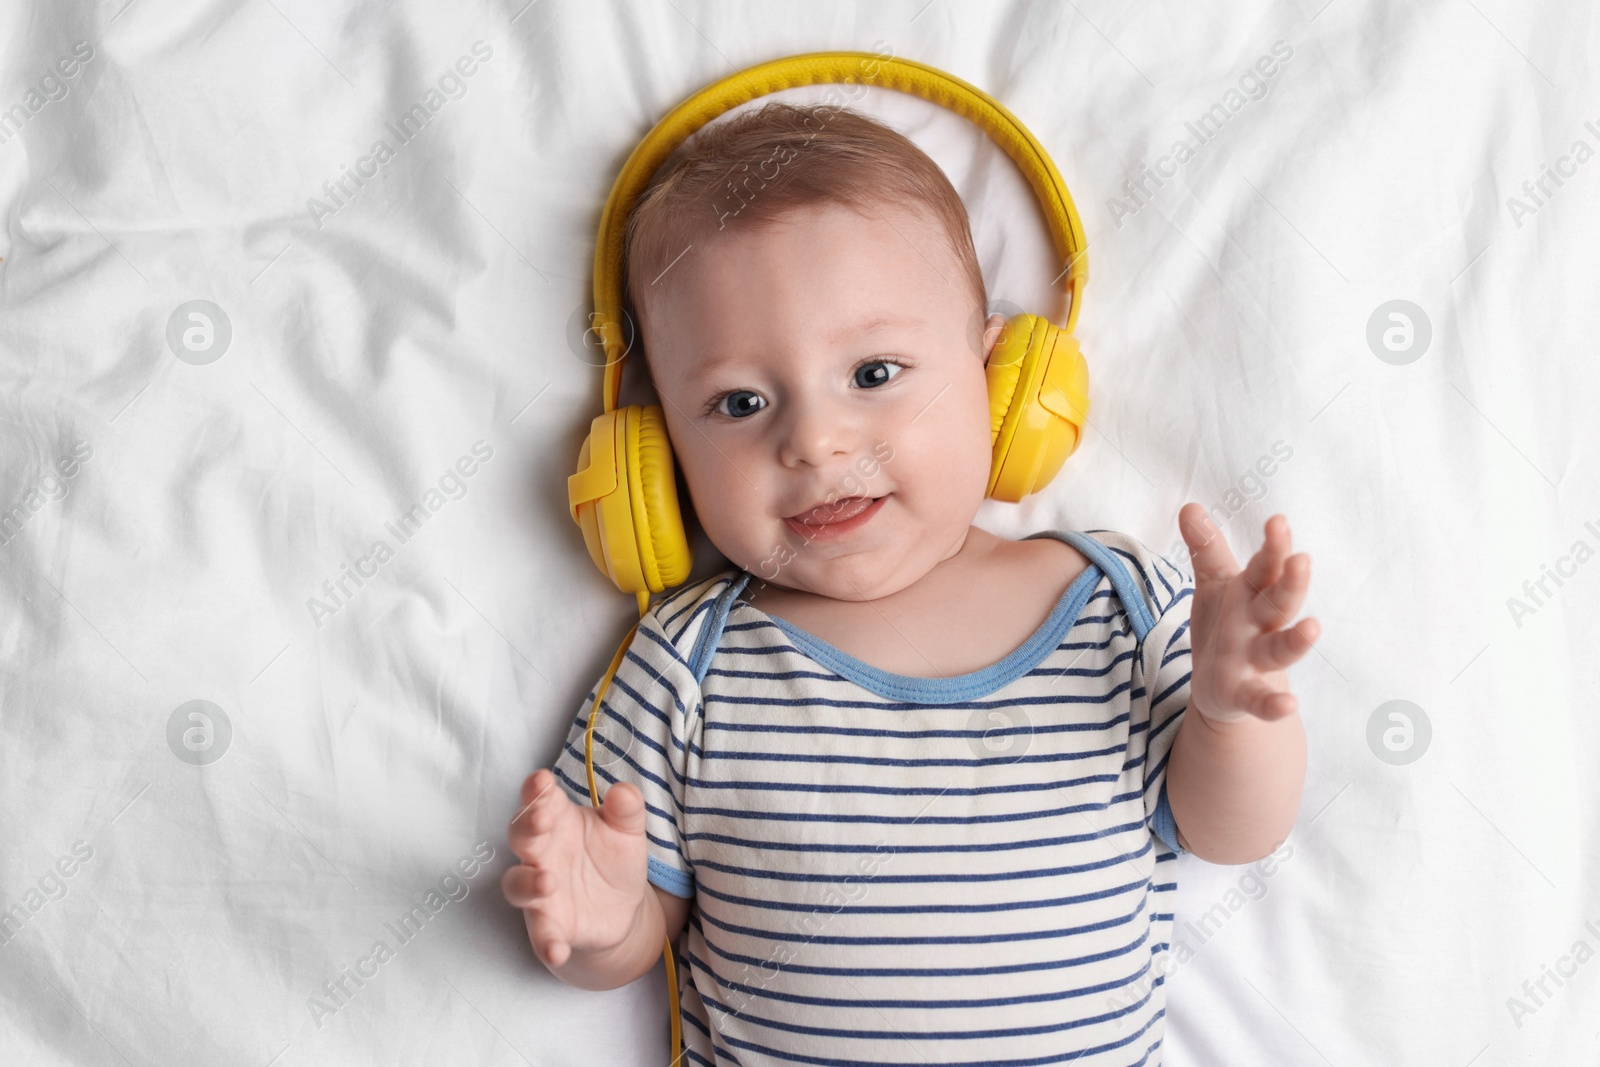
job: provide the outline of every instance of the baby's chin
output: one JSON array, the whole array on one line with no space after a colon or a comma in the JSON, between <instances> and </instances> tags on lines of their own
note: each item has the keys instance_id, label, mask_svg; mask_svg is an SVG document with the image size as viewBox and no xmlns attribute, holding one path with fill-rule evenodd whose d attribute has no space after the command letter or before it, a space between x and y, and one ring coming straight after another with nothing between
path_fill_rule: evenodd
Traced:
<instances>
[{"instance_id":1,"label":"baby's chin","mask_svg":"<svg viewBox=\"0 0 1600 1067\"><path fill-rule=\"evenodd\" d=\"M758 571L751 572L768 585L779 587L787 591L824 597L835 600L861 602L877 600L898 593L914 584L932 570L935 560L919 561L911 557L901 548L889 547L839 555L832 558L800 558L812 548L802 547L794 561L779 569L775 576L767 578Z\"/></svg>"}]
</instances>

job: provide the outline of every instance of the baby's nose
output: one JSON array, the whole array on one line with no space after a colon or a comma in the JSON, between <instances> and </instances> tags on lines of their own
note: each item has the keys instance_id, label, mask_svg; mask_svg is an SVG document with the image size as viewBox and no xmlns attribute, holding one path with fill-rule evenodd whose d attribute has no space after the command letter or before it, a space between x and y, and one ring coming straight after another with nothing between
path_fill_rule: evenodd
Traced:
<instances>
[{"instance_id":1,"label":"baby's nose","mask_svg":"<svg viewBox=\"0 0 1600 1067\"><path fill-rule=\"evenodd\" d=\"M824 404L792 404L786 423L780 458L785 467L793 467L801 465L822 466L837 462L839 457L852 454L858 435L851 419L835 407Z\"/></svg>"}]
</instances>

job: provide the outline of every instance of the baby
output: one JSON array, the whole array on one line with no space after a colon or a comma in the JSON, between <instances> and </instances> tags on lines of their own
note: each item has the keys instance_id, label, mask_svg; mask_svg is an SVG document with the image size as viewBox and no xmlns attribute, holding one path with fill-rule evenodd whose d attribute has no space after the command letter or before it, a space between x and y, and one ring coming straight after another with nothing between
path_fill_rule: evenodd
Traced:
<instances>
[{"instance_id":1,"label":"baby","mask_svg":"<svg viewBox=\"0 0 1600 1067\"><path fill-rule=\"evenodd\" d=\"M1007 323L991 315L965 211L946 175L905 137L854 111L769 104L708 128L659 174L632 214L625 254L628 297L694 513L709 539L738 568L672 591L644 616L598 712L593 758L602 807L590 807L584 751L592 688L553 767L527 778L509 839L521 861L502 881L544 966L573 987L608 990L647 975L669 939L677 962L685 1061L700 1064L1159 1064L1178 852L1225 865L1253 862L1281 845L1296 818L1304 777L1305 737L1285 672L1319 636L1313 618L1290 625L1308 589L1310 558L1294 554L1282 515L1265 523L1265 543L1243 570L1198 503L1178 512L1194 576L1131 536L1107 530L1041 532L1013 542L973 526L991 467L991 424L984 369ZM761 182L728 183L736 167L765 162Z\"/></svg>"}]
</instances>

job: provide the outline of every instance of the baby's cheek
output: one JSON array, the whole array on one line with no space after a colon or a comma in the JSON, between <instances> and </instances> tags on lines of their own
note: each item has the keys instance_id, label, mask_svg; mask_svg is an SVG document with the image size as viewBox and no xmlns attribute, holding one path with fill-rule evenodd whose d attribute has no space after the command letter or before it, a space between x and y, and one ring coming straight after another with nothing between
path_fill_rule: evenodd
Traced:
<instances>
[{"instance_id":1,"label":"baby's cheek","mask_svg":"<svg viewBox=\"0 0 1600 1067\"><path fill-rule=\"evenodd\" d=\"M940 419L922 418L915 421L892 443L895 457L883 465L893 481L915 485L953 503L970 502L974 507L983 498L991 462L992 450L986 397L981 409L970 399L953 410L942 411Z\"/></svg>"},{"instance_id":2,"label":"baby's cheek","mask_svg":"<svg viewBox=\"0 0 1600 1067\"><path fill-rule=\"evenodd\" d=\"M748 485L742 481L737 485L724 483L705 486L702 492L695 494L695 515L707 536L720 552L736 565L759 575L761 561L774 552L773 521Z\"/></svg>"}]
</instances>

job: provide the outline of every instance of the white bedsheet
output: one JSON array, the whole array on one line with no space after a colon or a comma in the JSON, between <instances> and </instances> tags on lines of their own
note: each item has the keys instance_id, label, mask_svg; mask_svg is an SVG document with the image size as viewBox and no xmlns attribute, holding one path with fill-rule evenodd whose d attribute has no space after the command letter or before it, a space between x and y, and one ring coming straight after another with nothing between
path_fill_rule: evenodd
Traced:
<instances>
[{"instance_id":1,"label":"white bedsheet","mask_svg":"<svg viewBox=\"0 0 1600 1067\"><path fill-rule=\"evenodd\" d=\"M1093 429L1054 485L1020 506L986 503L980 522L1010 537L1047 527L1120 529L1179 554L1176 511L1188 499L1213 507L1241 559L1279 511L1315 561L1309 605L1325 636L1292 675L1309 731L1310 769L1290 857L1268 875L1183 858L1177 926L1193 955L1169 978L1169 1065L1600 1063L1600 783L1592 658L1600 586L1594 304L1600 175L1599 21L1593 5L1476 0L1125 5L1114 3L603 3L37 2L0 7L0 510L0 901L16 918L0 949L0 1064L662 1064L667 1044L663 971L609 994L570 990L541 970L498 886L519 781L548 762L635 610L591 566L566 511L565 480L598 397L599 374L569 347L572 318L588 307L591 243L604 193L636 138L682 95L737 67L803 50L881 48L949 70L1000 97L1047 145L1078 199L1094 265L1079 328L1093 375ZM1039 308L1056 269L1020 177L974 130L918 101L875 93L869 107L907 128L950 170L968 203L993 297ZM1425 756L1401 766L1375 756L1368 722L1393 699L1420 706L1432 730ZM1377 321L1407 353L1368 346L1369 318L1393 299L1416 304L1432 329L1420 357L1420 319ZM390 928L415 904L431 917L404 943ZM437 107L409 138L394 131L415 103Z\"/></svg>"}]
</instances>

